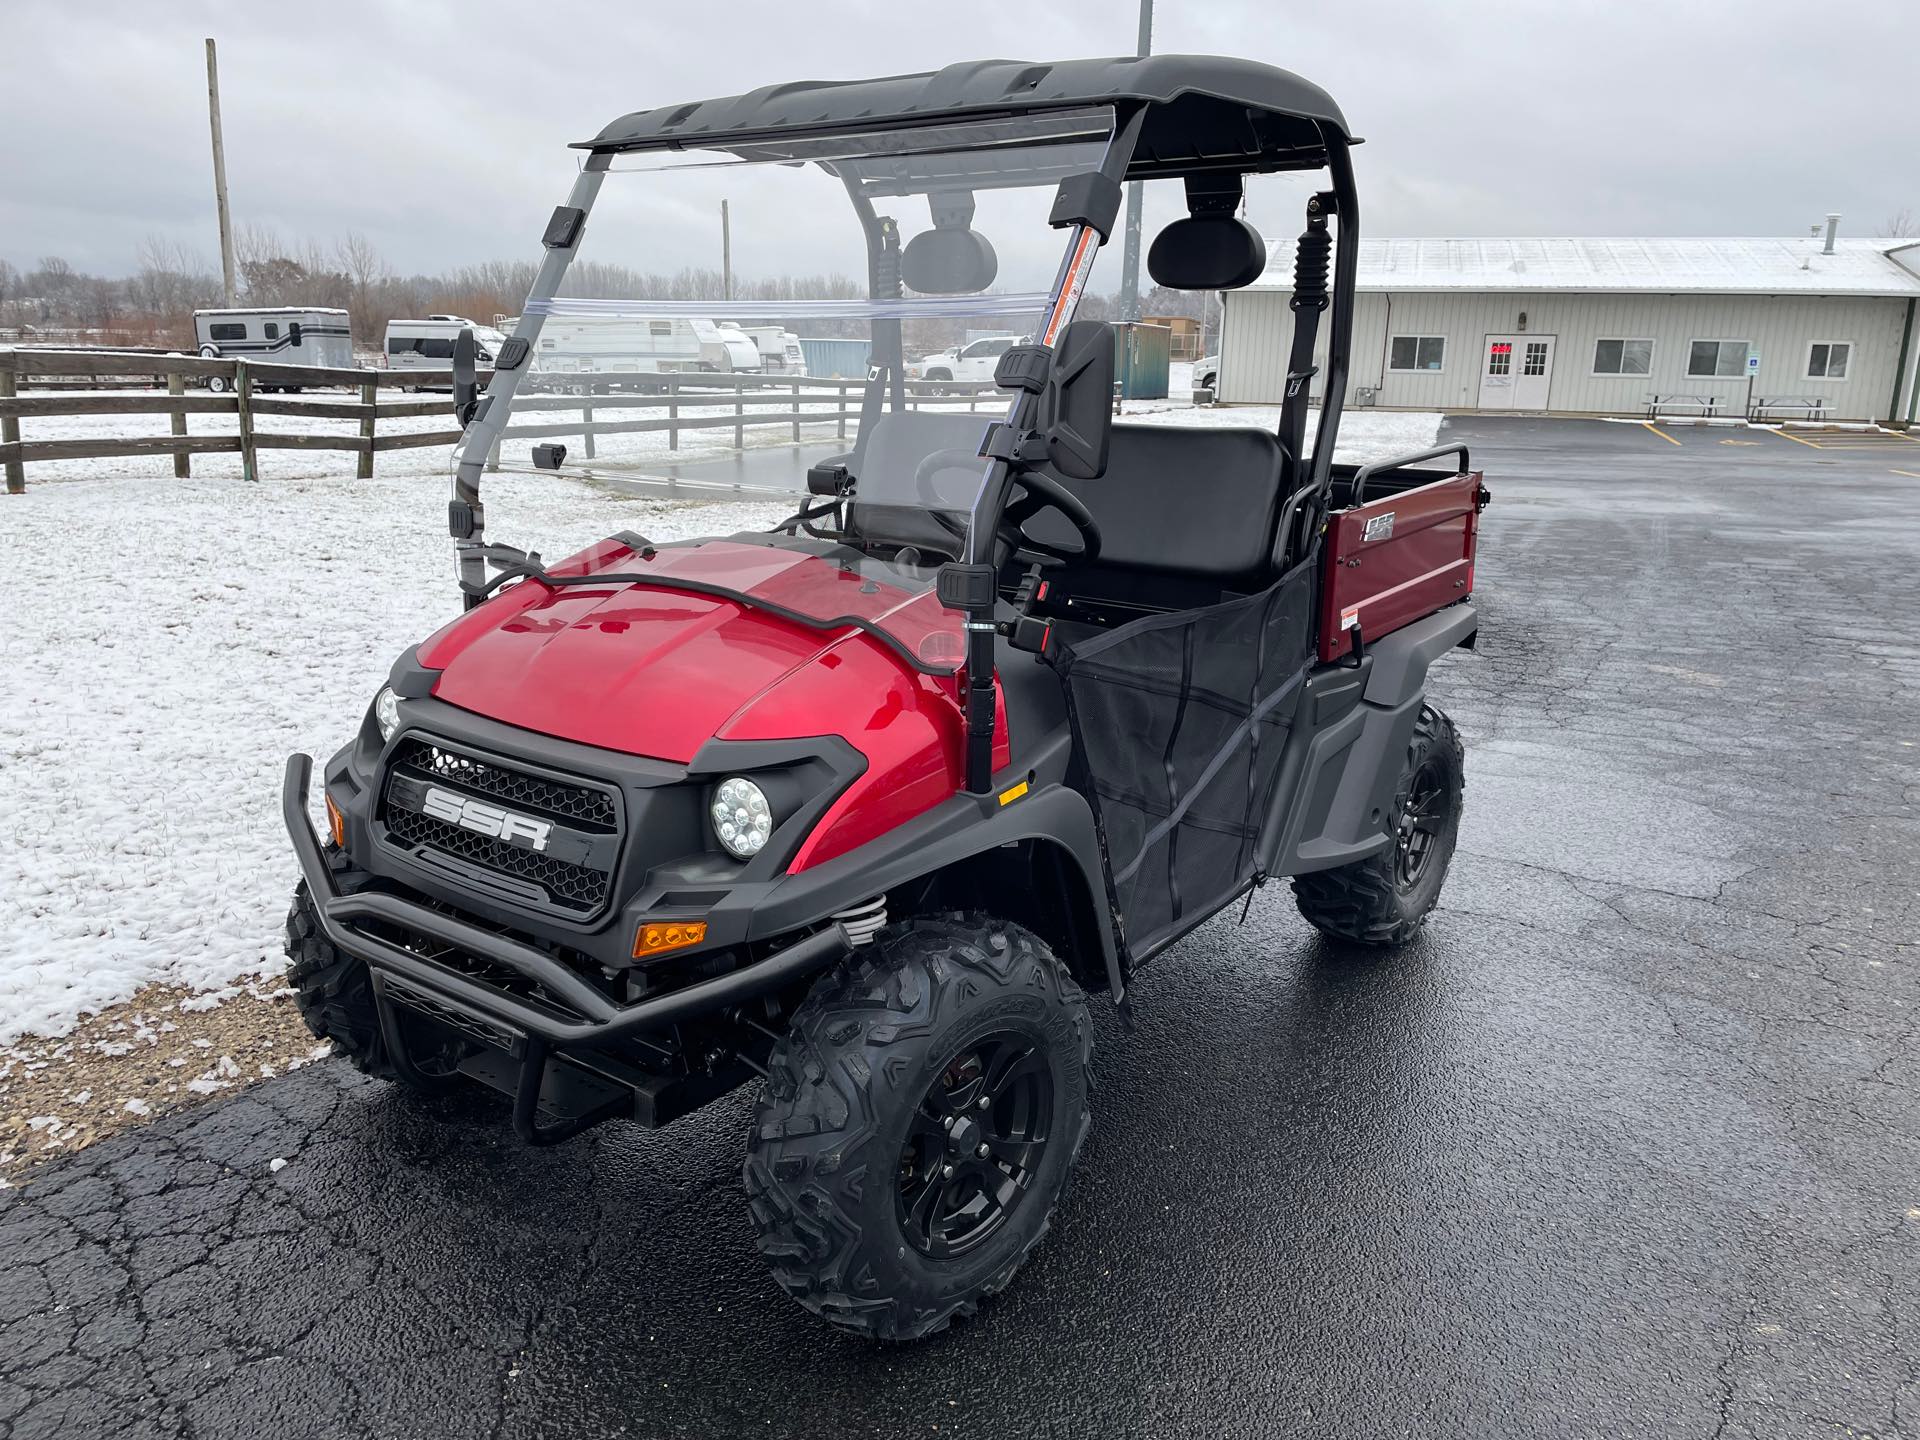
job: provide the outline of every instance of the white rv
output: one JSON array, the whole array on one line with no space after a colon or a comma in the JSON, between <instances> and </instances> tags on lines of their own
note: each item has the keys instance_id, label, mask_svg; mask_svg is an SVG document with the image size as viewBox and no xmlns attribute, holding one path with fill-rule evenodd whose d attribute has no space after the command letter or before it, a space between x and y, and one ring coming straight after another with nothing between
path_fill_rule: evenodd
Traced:
<instances>
[{"instance_id":1,"label":"white rv","mask_svg":"<svg viewBox=\"0 0 1920 1440\"><path fill-rule=\"evenodd\" d=\"M541 332L532 366L542 388L604 388L585 378L598 374L761 373L761 352L752 339L736 327L721 327L708 320L683 318L637 319L548 318Z\"/></svg>"},{"instance_id":2,"label":"white rv","mask_svg":"<svg viewBox=\"0 0 1920 1440\"><path fill-rule=\"evenodd\" d=\"M194 313L195 338L201 357L257 359L267 363L335 368L353 368L354 362L348 312L342 309L303 307L269 307L242 309L199 310ZM223 375L208 377L208 388L217 392L227 389L230 383Z\"/></svg>"},{"instance_id":3,"label":"white rv","mask_svg":"<svg viewBox=\"0 0 1920 1440\"><path fill-rule=\"evenodd\" d=\"M797 377L806 377L807 371L804 353L797 335L778 326L742 326L738 329L753 340L761 357L763 370L770 374L779 373Z\"/></svg>"},{"instance_id":4,"label":"white rv","mask_svg":"<svg viewBox=\"0 0 1920 1440\"><path fill-rule=\"evenodd\" d=\"M433 315L424 320L396 319L388 321L385 339L386 367L392 371L439 372L431 376L433 384L450 383L455 340L462 329L472 329L476 344L475 361L480 367L491 366L507 338L500 330L454 315Z\"/></svg>"}]
</instances>

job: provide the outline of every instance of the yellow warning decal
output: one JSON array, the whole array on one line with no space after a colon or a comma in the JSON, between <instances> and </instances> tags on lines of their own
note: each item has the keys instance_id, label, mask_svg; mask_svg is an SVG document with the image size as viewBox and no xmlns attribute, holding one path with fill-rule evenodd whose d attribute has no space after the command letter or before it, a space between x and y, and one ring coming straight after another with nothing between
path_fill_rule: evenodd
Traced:
<instances>
[{"instance_id":1,"label":"yellow warning decal","mask_svg":"<svg viewBox=\"0 0 1920 1440\"><path fill-rule=\"evenodd\" d=\"M998 799L1001 806L1009 804L1025 796L1029 790L1029 782L1023 781L1000 793Z\"/></svg>"}]
</instances>

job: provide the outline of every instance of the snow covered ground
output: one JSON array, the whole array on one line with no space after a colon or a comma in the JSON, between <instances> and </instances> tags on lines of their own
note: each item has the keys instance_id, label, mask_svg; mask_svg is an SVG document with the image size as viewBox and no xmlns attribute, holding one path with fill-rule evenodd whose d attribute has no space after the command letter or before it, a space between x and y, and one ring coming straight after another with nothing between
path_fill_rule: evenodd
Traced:
<instances>
[{"instance_id":1,"label":"snow covered ground","mask_svg":"<svg viewBox=\"0 0 1920 1440\"><path fill-rule=\"evenodd\" d=\"M450 619L457 609L446 523L446 450L382 454L377 479L353 480L348 455L262 452L262 484L240 482L236 457L195 457L195 479L174 481L168 460L62 462L59 480L31 465L27 494L0 498L9 564L9 622L0 634L6 701L0 708L0 788L10 823L0 830L0 1044L66 1033L77 1020L160 982L210 992L277 973L283 962L279 936L295 874L277 812L281 770L290 750L329 755L357 723L397 651ZM621 528L664 539L763 527L781 517L781 503L702 503L616 496L581 481L545 474L500 474L486 488L490 535L558 557ZM1347 417L1340 458L1370 459L1432 443L1440 417L1366 412ZM1272 426L1274 411L1130 404L1128 416L1157 423ZM29 439L86 434L92 419L37 423ZM108 422L128 433L152 433L153 416ZM700 442L713 450L731 440L730 428ZM787 431L767 426L762 442L785 441Z\"/></svg>"}]
</instances>

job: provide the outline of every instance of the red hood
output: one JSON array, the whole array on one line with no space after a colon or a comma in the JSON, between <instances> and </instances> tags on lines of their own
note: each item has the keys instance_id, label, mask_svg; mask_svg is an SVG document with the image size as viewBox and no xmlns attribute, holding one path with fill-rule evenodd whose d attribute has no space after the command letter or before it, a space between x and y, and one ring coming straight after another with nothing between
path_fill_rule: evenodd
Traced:
<instances>
[{"instance_id":1,"label":"red hood","mask_svg":"<svg viewBox=\"0 0 1920 1440\"><path fill-rule=\"evenodd\" d=\"M915 667L879 639L853 627L809 625L764 608L767 603L810 615L888 616L888 630L912 645L933 634L937 651L952 620L932 598L862 580L830 561L772 547L718 542L659 550L646 562L619 541L608 541L553 569L558 573L648 570L654 581L550 588L533 581L518 584L442 629L419 649L420 663L440 672L433 694L447 702L514 726L602 748L685 763L711 738L763 733L776 726L766 701L782 683L816 667L837 668L857 647L866 684L876 660L894 669L894 681L916 681ZM765 605L670 588L677 579L754 593ZM793 735L824 733L837 728L800 715ZM820 693L817 674L796 686L796 692Z\"/></svg>"}]
</instances>

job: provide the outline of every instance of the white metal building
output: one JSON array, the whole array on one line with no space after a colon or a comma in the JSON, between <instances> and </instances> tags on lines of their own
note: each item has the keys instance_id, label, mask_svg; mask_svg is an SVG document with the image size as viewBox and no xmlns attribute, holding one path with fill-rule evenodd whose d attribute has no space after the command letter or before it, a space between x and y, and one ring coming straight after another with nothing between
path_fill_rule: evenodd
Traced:
<instances>
[{"instance_id":1,"label":"white metal building","mask_svg":"<svg viewBox=\"0 0 1920 1440\"><path fill-rule=\"evenodd\" d=\"M1913 413L1920 346L1920 242L1826 237L1806 239L1363 239L1347 403L1400 408L1643 415L1657 395L1662 413L1747 414L1753 401L1768 401L1775 419L1810 413L1838 420L1906 419ZM1281 395L1291 335L1292 241L1270 244L1267 271L1252 286L1225 294L1219 398L1228 403L1276 403Z\"/></svg>"}]
</instances>

